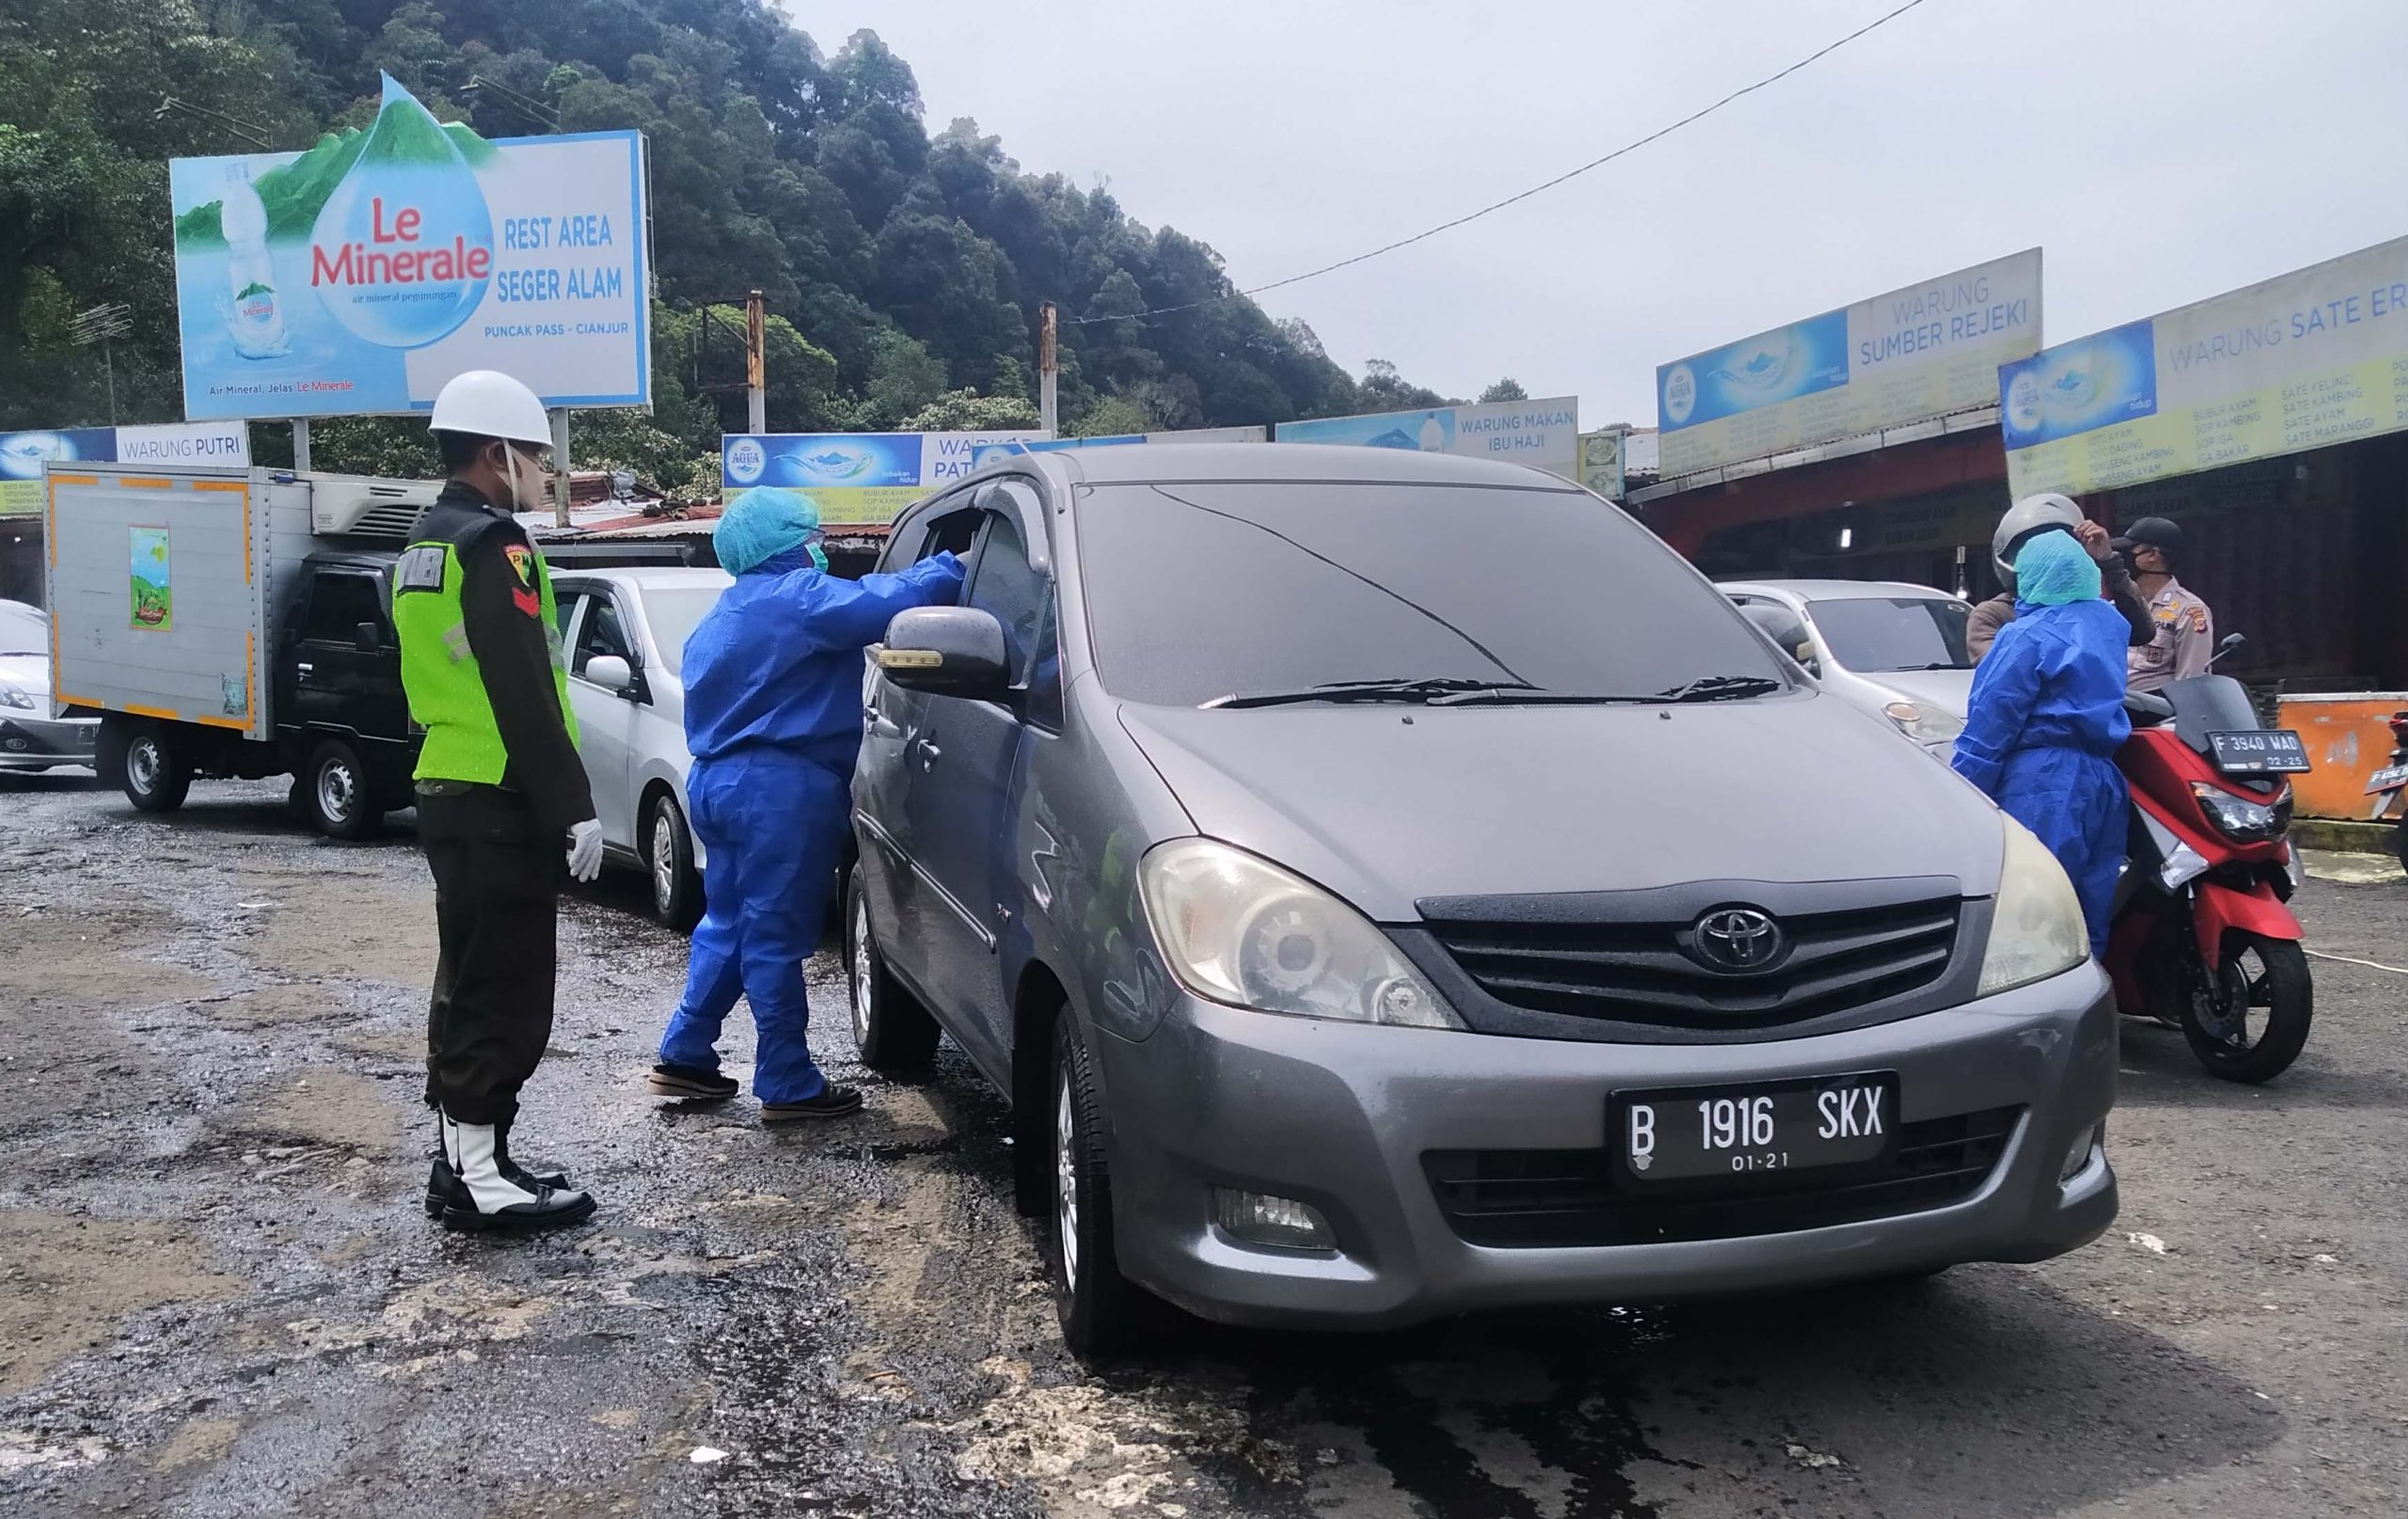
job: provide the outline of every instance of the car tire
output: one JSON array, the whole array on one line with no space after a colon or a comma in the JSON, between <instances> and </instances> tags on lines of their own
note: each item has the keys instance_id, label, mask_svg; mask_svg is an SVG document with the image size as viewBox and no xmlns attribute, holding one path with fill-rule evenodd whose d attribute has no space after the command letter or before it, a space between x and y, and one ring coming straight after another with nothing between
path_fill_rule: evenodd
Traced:
<instances>
[{"instance_id":1,"label":"car tire","mask_svg":"<svg viewBox=\"0 0 2408 1519\"><path fill-rule=\"evenodd\" d=\"M1050 1144L1054 1195L1046 1231L1048 1266L1066 1347L1083 1361L1129 1353L1139 1345L1146 1320L1139 1291L1119 1271L1114 1241L1112 1191L1091 1057L1073 1014L1067 1008L1054 1021L1053 1076L1047 1091L1048 1120L1042 1127Z\"/></svg>"},{"instance_id":2,"label":"car tire","mask_svg":"<svg viewBox=\"0 0 2408 1519\"><path fill-rule=\"evenodd\" d=\"M359 842L373 836L382 828L384 809L356 752L344 740L328 739L320 743L311 752L298 779L301 783L305 815L312 827L324 836L344 842Z\"/></svg>"},{"instance_id":3,"label":"car tire","mask_svg":"<svg viewBox=\"0 0 2408 1519\"><path fill-rule=\"evenodd\" d=\"M185 802L193 777L190 763L180 741L162 724L140 721L121 729L115 742L104 744L111 751L107 774L113 775L135 810L159 815L176 810Z\"/></svg>"},{"instance_id":4,"label":"car tire","mask_svg":"<svg viewBox=\"0 0 2408 1519\"><path fill-rule=\"evenodd\" d=\"M897 984L878 948L872 926L863 868L856 862L846 895L845 945L849 974L852 1029L863 1063L869 1068L889 1075L913 1075L925 1070L932 1061L940 1038L940 1028L926 1007Z\"/></svg>"},{"instance_id":5,"label":"car tire","mask_svg":"<svg viewBox=\"0 0 2408 1519\"><path fill-rule=\"evenodd\" d=\"M673 795L661 791L645 810L642 825L643 859L651 883L653 910L657 922L677 932L690 932L701 919L705 905L703 876L695 866L691 834L685 815Z\"/></svg>"}]
</instances>

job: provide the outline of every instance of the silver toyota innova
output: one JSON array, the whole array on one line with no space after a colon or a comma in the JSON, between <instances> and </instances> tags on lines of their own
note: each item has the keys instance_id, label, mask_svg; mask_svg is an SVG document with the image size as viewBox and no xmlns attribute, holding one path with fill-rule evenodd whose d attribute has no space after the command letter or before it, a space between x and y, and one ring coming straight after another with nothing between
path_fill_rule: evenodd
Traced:
<instances>
[{"instance_id":1,"label":"silver toyota innova","mask_svg":"<svg viewBox=\"0 0 2408 1519\"><path fill-rule=\"evenodd\" d=\"M990 465L898 520L885 567L950 548L971 566L960 604L896 617L868 672L847 918L855 1036L875 1069L925 1066L943 1029L1011 1101L1020 1205L1044 1218L1066 1337L1083 1354L1123 1341L1152 1295L1215 1321L1331 1327L1392 1325L1499 1305L1649 1300L1926 1274L1962 1261L2037 1261L2097 1237L2117 1209L2102 1136L2116 1075L2116 1020L2065 875L2032 836L1875 719L1818 690L1707 582L1623 512L1560 479L1513 465L1369 448L1159 444L1038 454Z\"/></svg>"}]
</instances>

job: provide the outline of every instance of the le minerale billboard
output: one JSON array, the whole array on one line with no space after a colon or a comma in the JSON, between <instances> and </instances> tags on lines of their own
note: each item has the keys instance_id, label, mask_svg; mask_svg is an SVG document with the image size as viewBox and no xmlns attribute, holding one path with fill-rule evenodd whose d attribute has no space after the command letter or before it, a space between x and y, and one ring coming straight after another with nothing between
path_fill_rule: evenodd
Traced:
<instances>
[{"instance_id":1,"label":"le minerale billboard","mask_svg":"<svg viewBox=\"0 0 2408 1519\"><path fill-rule=\"evenodd\" d=\"M1576 397L1536 401L1443 407L1278 423L1275 435L1277 442L1379 447L1490 458L1531 466L1571 480L1580 478L1580 447Z\"/></svg>"},{"instance_id":2,"label":"le minerale billboard","mask_svg":"<svg viewBox=\"0 0 2408 1519\"><path fill-rule=\"evenodd\" d=\"M885 523L911 503L997 457L1023 451L1018 445L1048 439L1046 431L1012 430L985 433L784 434L724 435L722 442L722 496L729 500L756 486L783 486L805 491L818 504L823 521L832 525Z\"/></svg>"},{"instance_id":3,"label":"le minerale billboard","mask_svg":"<svg viewBox=\"0 0 2408 1519\"><path fill-rule=\"evenodd\" d=\"M111 461L173 465L249 466L247 428L240 422L227 423L173 423L0 433L0 516L39 514L45 499L44 465Z\"/></svg>"},{"instance_id":4,"label":"le minerale billboard","mask_svg":"<svg viewBox=\"0 0 2408 1519\"><path fill-rule=\"evenodd\" d=\"M194 419L423 412L445 382L467 369L495 368L525 381L550 405L642 405L650 403L644 141L633 131L486 141L464 124L441 124L388 75L373 125L323 137L308 151L175 160L170 165L185 411Z\"/></svg>"},{"instance_id":5,"label":"le minerale billboard","mask_svg":"<svg viewBox=\"0 0 2408 1519\"><path fill-rule=\"evenodd\" d=\"M1989 405L1995 402L1997 368L2038 351L2041 332L2041 252L2033 249L1891 293L1658 367L1661 473L1667 479Z\"/></svg>"},{"instance_id":6,"label":"le minerale billboard","mask_svg":"<svg viewBox=\"0 0 2408 1519\"><path fill-rule=\"evenodd\" d=\"M2010 488L2016 493L2109 489L2408 428L2408 239L2400 239L2143 321L2055 346L2000 371L1999 386Z\"/></svg>"}]
</instances>

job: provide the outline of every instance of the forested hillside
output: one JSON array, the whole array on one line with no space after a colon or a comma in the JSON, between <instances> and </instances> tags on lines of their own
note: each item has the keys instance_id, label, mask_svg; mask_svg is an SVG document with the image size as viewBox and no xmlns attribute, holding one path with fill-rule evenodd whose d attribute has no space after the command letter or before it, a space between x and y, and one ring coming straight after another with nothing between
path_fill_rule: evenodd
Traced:
<instances>
[{"instance_id":1,"label":"forested hillside","mask_svg":"<svg viewBox=\"0 0 2408 1519\"><path fill-rule=\"evenodd\" d=\"M120 419L158 420L181 416L166 165L170 156L306 148L373 119L380 69L396 76L436 114L490 138L635 126L650 135L657 271L657 416L582 415L578 454L635 465L664 485L704 488L721 424L741 425L741 400L705 389L742 377L723 329L706 344L701 305L764 289L772 313L768 422L784 430L1033 423L1038 303L1054 299L1066 317L1110 317L1227 293L1220 258L1196 237L1132 221L1106 188L1024 169L968 118L931 133L910 65L866 29L828 49L755 0L11 0L0 11L0 429L106 422L101 354L68 341L73 313L108 301L128 304L135 326L115 354ZM1376 361L1359 381L1333 363L1303 323L1277 323L1242 297L1149 321L1101 321L1065 327L1062 404L1067 431L1090 433L1250 423L1436 401ZM420 430L392 422L340 422L317 429L320 466L394 471L426 468Z\"/></svg>"}]
</instances>

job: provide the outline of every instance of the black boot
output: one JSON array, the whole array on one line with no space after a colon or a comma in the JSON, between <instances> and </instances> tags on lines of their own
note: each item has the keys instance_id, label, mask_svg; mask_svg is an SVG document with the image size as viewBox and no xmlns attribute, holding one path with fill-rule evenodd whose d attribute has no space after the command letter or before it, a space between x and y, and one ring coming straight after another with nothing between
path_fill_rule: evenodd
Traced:
<instances>
[{"instance_id":1,"label":"black boot","mask_svg":"<svg viewBox=\"0 0 2408 1519\"><path fill-rule=\"evenodd\" d=\"M582 1192L559 1190L539 1184L531 1188L502 1175L497 1158L498 1126L460 1123L447 1114L444 1118L444 1147L452 1179L438 1216L449 1228L473 1230L499 1229L524 1231L547 1229L581 1222L594 1211L594 1198Z\"/></svg>"},{"instance_id":2,"label":"black boot","mask_svg":"<svg viewBox=\"0 0 2408 1519\"><path fill-rule=\"evenodd\" d=\"M451 1202L458 1179L446 1155L438 1115L438 1144L430 1153L431 1168L424 1197L424 1210L429 1218L437 1218ZM529 1173L512 1162L507 1150L508 1125L498 1125L497 1166L503 1176L531 1193L547 1186L557 1192L569 1192L570 1184L565 1173Z\"/></svg>"}]
</instances>

